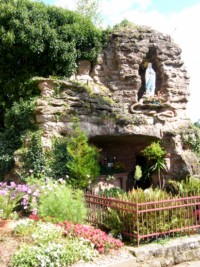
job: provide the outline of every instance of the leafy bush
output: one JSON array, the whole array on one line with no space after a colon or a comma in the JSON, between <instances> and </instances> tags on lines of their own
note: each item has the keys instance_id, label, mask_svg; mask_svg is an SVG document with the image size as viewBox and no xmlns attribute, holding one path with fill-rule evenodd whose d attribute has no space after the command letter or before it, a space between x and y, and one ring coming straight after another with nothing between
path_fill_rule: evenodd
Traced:
<instances>
[{"instance_id":1,"label":"leafy bush","mask_svg":"<svg viewBox=\"0 0 200 267\"><path fill-rule=\"evenodd\" d=\"M152 144L148 146L142 151L144 155L145 156L150 160L157 160L159 158L163 158L165 156L166 152L161 146L159 142L153 142Z\"/></svg>"},{"instance_id":2,"label":"leafy bush","mask_svg":"<svg viewBox=\"0 0 200 267\"><path fill-rule=\"evenodd\" d=\"M113 30L119 30L117 31L122 30L120 31L124 30L122 31L129 30L133 29L139 26L137 26L137 25L131 22L126 19L123 20L119 23L115 25L114 24Z\"/></svg>"},{"instance_id":3,"label":"leafy bush","mask_svg":"<svg viewBox=\"0 0 200 267\"><path fill-rule=\"evenodd\" d=\"M49 181L40 188L40 194L38 200L38 215L47 221L57 222L61 222L67 220L76 223L81 223L85 221L87 212L82 190L74 190L66 186L64 181L62 181L64 184L59 184L61 183L49 180Z\"/></svg>"},{"instance_id":4,"label":"leafy bush","mask_svg":"<svg viewBox=\"0 0 200 267\"><path fill-rule=\"evenodd\" d=\"M115 237L119 237L121 234L123 230L123 224L122 217L119 211L108 207L105 212L104 216L104 220L103 222L105 226L109 229L110 229L110 233Z\"/></svg>"},{"instance_id":5,"label":"leafy bush","mask_svg":"<svg viewBox=\"0 0 200 267\"><path fill-rule=\"evenodd\" d=\"M75 188L84 188L88 187L89 183L96 178L99 174L99 165L98 160L99 154L97 149L93 146L89 144L88 139L86 133L80 130L79 126L75 123L74 130L70 136L62 137L54 137L52 141L52 148L45 152L43 150L41 142L41 132L39 131L32 133L28 133L24 138L24 149L22 150L23 168L23 173L30 175L30 170L34 176L38 178L45 175L45 174L58 180L58 179L62 178L68 181L66 182ZM26 177L28 175L21 175L24 176Z\"/></svg>"},{"instance_id":6,"label":"leafy bush","mask_svg":"<svg viewBox=\"0 0 200 267\"><path fill-rule=\"evenodd\" d=\"M166 163L164 157L166 155L166 151L162 148L159 142L153 142L152 144L148 146L142 151L145 157L147 157L148 160L150 165L149 170L153 172L157 170L159 182L159 187L161 190L164 186L164 184L161 180L161 170L163 170L167 171L167 168Z\"/></svg>"},{"instance_id":7,"label":"leafy bush","mask_svg":"<svg viewBox=\"0 0 200 267\"><path fill-rule=\"evenodd\" d=\"M56 179L61 178L66 179L66 175L69 176L69 170L68 170L66 165L69 159L69 157L67 149L68 141L68 137L56 137L52 138L52 146L51 150L47 151L46 155L48 168L49 168L49 175Z\"/></svg>"},{"instance_id":8,"label":"leafy bush","mask_svg":"<svg viewBox=\"0 0 200 267\"><path fill-rule=\"evenodd\" d=\"M200 179L193 177L188 178L188 177L184 180L179 181L169 180L166 185L166 190L174 195L178 195L178 194L182 195L186 195L190 196L197 195L200 191Z\"/></svg>"},{"instance_id":9,"label":"leafy bush","mask_svg":"<svg viewBox=\"0 0 200 267\"><path fill-rule=\"evenodd\" d=\"M99 157L98 150L93 146L88 143L88 139L86 133L80 130L79 126L75 123L73 135L69 138L67 147L67 151L69 158L70 159L66 162L66 166L69 171L69 178L68 182L74 187L79 188L86 188L90 182L96 178L99 174L99 170L98 157Z\"/></svg>"},{"instance_id":10,"label":"leafy bush","mask_svg":"<svg viewBox=\"0 0 200 267\"><path fill-rule=\"evenodd\" d=\"M41 131L29 132L31 131L27 132L23 139L24 139L24 146L22 150L21 157L22 155L22 174L21 172L22 178L24 178L28 175L30 175L30 172L34 173L34 177L39 177L42 172L43 174L46 170L46 167L45 154L43 150L41 138L42 137L42 133Z\"/></svg>"},{"instance_id":11,"label":"leafy bush","mask_svg":"<svg viewBox=\"0 0 200 267\"><path fill-rule=\"evenodd\" d=\"M22 99L17 103L15 102L11 108L6 108L4 127L4 132L0 133L0 176L2 177L6 173L13 167L14 161L14 151L22 145L22 141L21 137L26 133L27 129L31 130L35 130L37 128L34 124L34 112L33 114L34 106L34 99L27 100L22 101Z\"/></svg>"}]
</instances>

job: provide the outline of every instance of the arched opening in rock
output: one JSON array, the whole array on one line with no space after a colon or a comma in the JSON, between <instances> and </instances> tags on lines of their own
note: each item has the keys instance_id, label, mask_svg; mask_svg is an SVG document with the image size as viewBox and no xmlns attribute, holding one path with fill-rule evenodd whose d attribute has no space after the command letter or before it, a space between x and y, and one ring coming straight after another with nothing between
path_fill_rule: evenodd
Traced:
<instances>
[{"instance_id":1,"label":"arched opening in rock","mask_svg":"<svg viewBox=\"0 0 200 267\"><path fill-rule=\"evenodd\" d=\"M160 62L157 57L157 51L155 47L150 47L148 52L140 65L139 70L139 74L141 78L141 86L138 92L138 101L141 99L145 92L145 74L146 68L148 63L152 63L152 66L156 74L156 87L155 94L162 91L162 83L163 85L162 76L162 70Z\"/></svg>"},{"instance_id":2,"label":"arched opening in rock","mask_svg":"<svg viewBox=\"0 0 200 267\"><path fill-rule=\"evenodd\" d=\"M119 174L124 180L120 182L120 185L123 189L130 190L134 187L134 174L136 165L140 165L143 172L146 166L146 160L141 151L147 146L151 144L152 142L158 140L154 137L149 136L133 135L129 135L127 136L97 136L89 138L90 143L96 146L100 151L100 163L101 169L100 176ZM143 182L139 183L138 186L142 186L142 188L146 188L150 186L149 181L144 182L143 176L141 180L143 179ZM123 188L122 184L126 184L124 188Z\"/></svg>"}]
</instances>

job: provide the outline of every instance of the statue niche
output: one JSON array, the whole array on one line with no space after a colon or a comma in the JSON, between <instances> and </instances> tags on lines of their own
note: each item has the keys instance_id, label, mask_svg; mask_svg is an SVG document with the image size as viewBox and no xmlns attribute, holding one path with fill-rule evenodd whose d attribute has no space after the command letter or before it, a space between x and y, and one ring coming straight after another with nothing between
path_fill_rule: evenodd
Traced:
<instances>
[{"instance_id":1,"label":"statue niche","mask_svg":"<svg viewBox=\"0 0 200 267\"><path fill-rule=\"evenodd\" d=\"M156 55L156 49L155 47L151 47L150 46L149 51L143 61L140 65L139 70L139 74L141 78L141 86L138 92L138 101L141 99L146 92L146 87L148 86L147 95L151 96L157 94L158 92L162 92L162 74L160 63ZM155 74L150 81L148 85L147 86L146 83L147 71L151 69L150 66L151 66ZM152 87L152 81L155 85L155 88L154 86ZM154 81L152 80L155 79Z\"/></svg>"}]
</instances>

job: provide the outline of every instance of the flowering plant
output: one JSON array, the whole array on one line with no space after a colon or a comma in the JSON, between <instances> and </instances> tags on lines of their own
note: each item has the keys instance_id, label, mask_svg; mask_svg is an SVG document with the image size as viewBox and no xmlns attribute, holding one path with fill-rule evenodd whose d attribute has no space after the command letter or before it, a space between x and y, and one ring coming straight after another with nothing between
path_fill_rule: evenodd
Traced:
<instances>
[{"instance_id":1,"label":"flowering plant","mask_svg":"<svg viewBox=\"0 0 200 267\"><path fill-rule=\"evenodd\" d=\"M48 267L65 267L70 265L79 260L86 261L90 261L99 254L91 245L91 243L84 239L72 238L66 238L62 235L63 233L63 228L59 226L54 224L35 221L29 219L25 219L17 224L14 230L14 236L22 238L28 242L21 244L19 248L15 253L12 258L9 266L16 267L26 267L30 266L37 267L35 266Z\"/></svg>"},{"instance_id":2,"label":"flowering plant","mask_svg":"<svg viewBox=\"0 0 200 267\"><path fill-rule=\"evenodd\" d=\"M23 212L28 211L30 207L30 203L33 201L37 201L35 199L38 194L38 191L33 186L31 187L25 184L15 184L14 182L10 182L9 184L5 182L1 182L0 185L0 218L6 219L16 217L17 215L16 210Z\"/></svg>"},{"instance_id":3,"label":"flowering plant","mask_svg":"<svg viewBox=\"0 0 200 267\"><path fill-rule=\"evenodd\" d=\"M165 101L165 99L163 93L158 92L158 94L153 96L149 96L145 95L143 97L143 103L148 104L152 104L159 105Z\"/></svg>"},{"instance_id":4,"label":"flowering plant","mask_svg":"<svg viewBox=\"0 0 200 267\"><path fill-rule=\"evenodd\" d=\"M97 229L92 226L83 225L79 224L74 224L70 222L66 221L62 223L57 224L59 225L63 227L64 227L65 231L64 232L66 236L69 236L83 238L90 241L93 245L95 249L97 249L99 253L106 253L110 251L112 249L118 249L122 247L123 243L119 240L116 239L111 236L109 236L104 232L99 229Z\"/></svg>"},{"instance_id":5,"label":"flowering plant","mask_svg":"<svg viewBox=\"0 0 200 267\"><path fill-rule=\"evenodd\" d=\"M0 183L0 218L5 219L9 219L16 216L16 213L13 212L20 203L20 199L22 198L23 194L22 192L19 192L15 190L15 184L13 183L12 182L9 186L5 183Z\"/></svg>"}]
</instances>

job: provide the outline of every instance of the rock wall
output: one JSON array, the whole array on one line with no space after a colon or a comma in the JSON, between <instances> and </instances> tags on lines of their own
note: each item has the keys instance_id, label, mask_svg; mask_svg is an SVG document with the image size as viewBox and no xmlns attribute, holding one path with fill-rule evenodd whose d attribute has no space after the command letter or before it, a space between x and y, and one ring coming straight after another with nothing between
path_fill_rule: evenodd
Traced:
<instances>
[{"instance_id":1,"label":"rock wall","mask_svg":"<svg viewBox=\"0 0 200 267\"><path fill-rule=\"evenodd\" d=\"M102 56L94 67L91 74L95 82L101 83L108 87L114 100L122 105L123 113L130 114L139 114L149 120L147 124L152 124L158 127L162 125L162 130L177 128L177 121L181 124L185 125L187 119L185 115L185 111L189 93L188 90L189 79L182 60L181 59L181 50L177 45L172 42L170 37L147 28L142 28L133 30L128 33L121 32L116 32L111 36L109 45ZM157 107L152 103L145 102L143 96L145 89L144 75L147 62L151 62L156 73L156 94L159 94L160 105Z\"/></svg>"},{"instance_id":2,"label":"rock wall","mask_svg":"<svg viewBox=\"0 0 200 267\"><path fill-rule=\"evenodd\" d=\"M141 154L141 150L155 140L162 140L164 146L168 153L167 162L169 172L164 175L171 178L181 179L188 175L199 173L198 158L189 150L183 148L182 140L180 135L181 129L189 127L190 122L185 113L189 93L188 89L189 79L187 72L181 59L181 49L172 41L170 37L146 27L138 27L128 31L116 31L110 35L108 46L99 57L96 63L81 61L76 75L68 80L62 81L40 78L36 79L41 93L41 98L37 100L36 115L36 121L44 131L43 141L45 146L50 146L50 139L52 135L66 135L71 129L74 115L80 119L81 128L87 132L91 142L98 146L103 152L103 156L107 158L117 158L126 165L126 171L132 172ZM156 73L156 96L148 99L145 94L145 71L148 62L151 62Z\"/></svg>"},{"instance_id":3,"label":"rock wall","mask_svg":"<svg viewBox=\"0 0 200 267\"><path fill-rule=\"evenodd\" d=\"M166 244L152 244L143 246L136 248L132 247L128 247L129 251L136 257L136 262L135 266L140 267L162 267L173 266L180 263L185 262L199 260L200 258L200 239L198 235L194 236L178 238L174 240L166 241Z\"/></svg>"}]
</instances>

